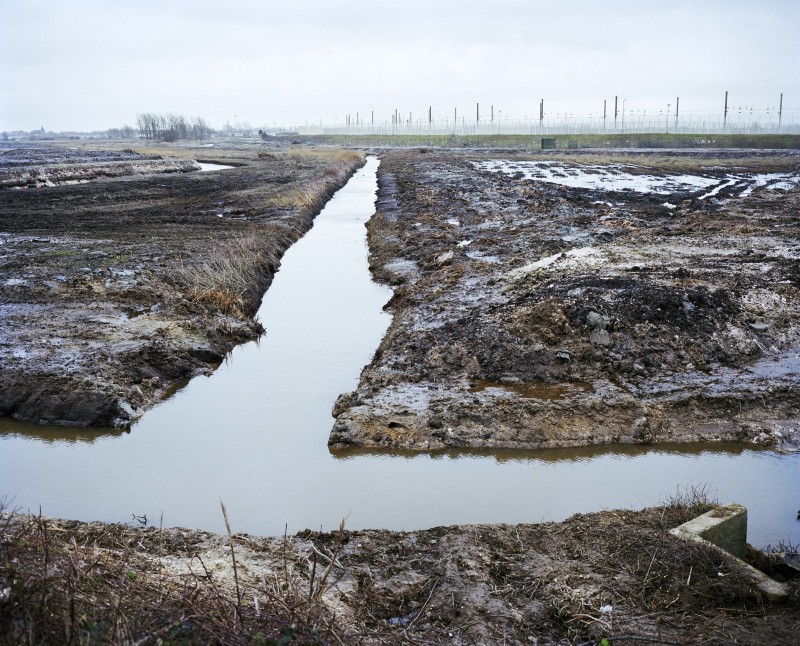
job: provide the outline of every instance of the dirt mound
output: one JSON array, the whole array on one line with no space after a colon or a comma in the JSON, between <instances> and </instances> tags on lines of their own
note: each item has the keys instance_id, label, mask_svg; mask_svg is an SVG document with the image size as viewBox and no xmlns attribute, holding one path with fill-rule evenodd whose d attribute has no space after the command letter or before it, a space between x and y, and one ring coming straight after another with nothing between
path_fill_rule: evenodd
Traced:
<instances>
[{"instance_id":1,"label":"dirt mound","mask_svg":"<svg viewBox=\"0 0 800 646\"><path fill-rule=\"evenodd\" d=\"M673 537L668 530L709 507L695 500L642 511L614 511L575 516L560 524L443 527L408 533L376 530L324 533L307 531L291 537L269 539L236 534L230 537L196 531L0 516L0 642L156 643L158 639L181 643L337 643L360 644L401 643L538 643L581 644L631 640L665 643L728 643L793 644L800 628L797 579L788 582L792 594L787 604L771 605L764 601L722 552ZM762 563L775 560L759 553Z\"/></svg>"},{"instance_id":2,"label":"dirt mound","mask_svg":"<svg viewBox=\"0 0 800 646\"><path fill-rule=\"evenodd\" d=\"M528 448L599 444L739 440L789 448L800 446L800 252L796 210L800 201L798 185L768 178L798 175L795 155L713 158L686 152L661 159L645 153L625 157L626 175L685 189L670 194L559 185L512 171L527 158L518 154L507 172L498 172L490 158L447 151L421 155L413 151L389 151L382 158L378 212L369 225L372 270L377 278L395 285L392 326L355 392L340 399L333 411L338 418L329 439L332 448L351 445L426 450L452 446ZM619 160L596 153L570 155L558 164L579 175L587 161L615 176Z\"/></svg>"}]
</instances>

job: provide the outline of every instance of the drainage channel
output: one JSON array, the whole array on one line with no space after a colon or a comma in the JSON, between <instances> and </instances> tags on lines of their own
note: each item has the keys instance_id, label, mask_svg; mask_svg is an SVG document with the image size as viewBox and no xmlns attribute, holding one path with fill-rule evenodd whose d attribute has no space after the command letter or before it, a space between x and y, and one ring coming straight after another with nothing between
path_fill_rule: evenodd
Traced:
<instances>
[{"instance_id":1,"label":"drainage channel","mask_svg":"<svg viewBox=\"0 0 800 646\"><path fill-rule=\"evenodd\" d=\"M0 494L8 507L57 517L123 522L142 515L165 525L224 531L218 500L224 500L235 530L272 536L304 529L332 529L345 517L348 528L414 529L448 524L557 521L579 512L655 505L686 487L706 487L714 498L742 503L749 509L749 542L759 547L781 541L800 542L800 523L796 521L797 493L800 489L800 456L745 449L738 445L635 447L530 452L464 451L427 455L357 451L333 455L327 449L332 404L340 393L354 389L361 368L368 363L391 319L382 309L391 291L372 282L368 269L364 224L374 211L379 160L373 157L326 206L309 233L289 249L258 313L267 333L259 342L238 346L213 376L197 378L142 418L130 432L36 426L0 419Z\"/></svg>"}]
</instances>

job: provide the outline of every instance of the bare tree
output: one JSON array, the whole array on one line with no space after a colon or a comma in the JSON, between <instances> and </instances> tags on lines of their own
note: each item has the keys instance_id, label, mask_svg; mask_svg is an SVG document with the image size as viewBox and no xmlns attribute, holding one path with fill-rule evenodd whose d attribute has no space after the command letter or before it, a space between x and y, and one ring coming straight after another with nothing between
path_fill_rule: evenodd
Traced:
<instances>
[{"instance_id":1,"label":"bare tree","mask_svg":"<svg viewBox=\"0 0 800 646\"><path fill-rule=\"evenodd\" d=\"M163 115L152 113L144 113L137 116L137 127L142 136L149 140L158 140L171 142L190 139L204 139L210 136L211 130L203 118L196 117L190 122L182 115L169 114Z\"/></svg>"},{"instance_id":2,"label":"bare tree","mask_svg":"<svg viewBox=\"0 0 800 646\"><path fill-rule=\"evenodd\" d=\"M192 138L198 140L203 140L209 138L211 130L204 119L200 117L196 117L192 119L191 130Z\"/></svg>"}]
</instances>

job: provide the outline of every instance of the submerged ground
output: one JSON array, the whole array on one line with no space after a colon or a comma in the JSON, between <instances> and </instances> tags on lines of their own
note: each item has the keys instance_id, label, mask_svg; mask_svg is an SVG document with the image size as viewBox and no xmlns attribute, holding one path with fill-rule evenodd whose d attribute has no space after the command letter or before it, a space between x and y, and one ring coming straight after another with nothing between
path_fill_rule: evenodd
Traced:
<instances>
[{"instance_id":1,"label":"submerged ground","mask_svg":"<svg viewBox=\"0 0 800 646\"><path fill-rule=\"evenodd\" d=\"M797 447L800 442L800 225L799 155L792 153L721 151L647 151L566 153L462 152L417 149L382 153L378 212L369 225L371 265L376 277L395 286L392 325L356 391L337 401L330 446L396 447L423 450L454 446L532 448L603 444L737 440L778 447Z\"/></svg>"}]
</instances>

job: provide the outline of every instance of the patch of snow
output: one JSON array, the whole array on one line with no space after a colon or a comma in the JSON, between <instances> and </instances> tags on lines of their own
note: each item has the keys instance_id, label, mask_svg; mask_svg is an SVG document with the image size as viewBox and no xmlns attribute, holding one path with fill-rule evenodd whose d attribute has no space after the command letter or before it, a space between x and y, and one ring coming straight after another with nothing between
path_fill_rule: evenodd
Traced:
<instances>
[{"instance_id":1,"label":"patch of snow","mask_svg":"<svg viewBox=\"0 0 800 646\"><path fill-rule=\"evenodd\" d=\"M783 173L766 173L764 174L754 175L751 180L752 182L745 190L740 193L740 197L745 197L751 194L754 189L766 186L770 190L780 189L781 190L789 190L796 187L800 184L800 176Z\"/></svg>"},{"instance_id":2,"label":"patch of snow","mask_svg":"<svg viewBox=\"0 0 800 646\"><path fill-rule=\"evenodd\" d=\"M419 267L415 261L407 259L399 259L388 263L385 265L385 269L390 272L403 276L409 276L419 274Z\"/></svg>"},{"instance_id":3,"label":"patch of snow","mask_svg":"<svg viewBox=\"0 0 800 646\"><path fill-rule=\"evenodd\" d=\"M579 265L588 265L597 264L602 261L602 254L598 249L591 247L582 247L545 257L539 260L522 267L512 270L505 275L510 280L516 280L536 271L552 268L557 269L564 269L573 268Z\"/></svg>"},{"instance_id":4,"label":"patch of snow","mask_svg":"<svg viewBox=\"0 0 800 646\"><path fill-rule=\"evenodd\" d=\"M571 187L615 191L631 191L643 193L665 194L703 189L710 189L698 199L711 198L723 189L739 183L748 185L739 195L743 197L749 195L755 188L766 187L771 190L775 189L788 190L800 185L800 174L768 173L749 176L742 174L729 174L722 178L687 174L656 176L645 174L635 174L624 170L632 166L608 165L597 165L557 162L489 160L481 162L472 162L476 169L494 172L501 172L511 175L522 173L525 179L557 184ZM613 204L597 200L592 204Z\"/></svg>"},{"instance_id":5,"label":"patch of snow","mask_svg":"<svg viewBox=\"0 0 800 646\"><path fill-rule=\"evenodd\" d=\"M497 264L501 261L497 256L485 255L481 252L477 250L466 252L466 256L471 259L477 260L491 264Z\"/></svg>"},{"instance_id":6,"label":"patch of snow","mask_svg":"<svg viewBox=\"0 0 800 646\"><path fill-rule=\"evenodd\" d=\"M197 162L200 167L200 172L215 171L235 168L234 166L218 164L210 163L203 163Z\"/></svg>"},{"instance_id":7,"label":"patch of snow","mask_svg":"<svg viewBox=\"0 0 800 646\"><path fill-rule=\"evenodd\" d=\"M472 162L477 169L510 174L523 173L526 179L580 188L662 194L707 188L717 183L720 179L687 174L658 176L628 173L616 165L596 165L554 162L540 162L532 161L511 163L503 160L493 160L486 162Z\"/></svg>"},{"instance_id":8,"label":"patch of snow","mask_svg":"<svg viewBox=\"0 0 800 646\"><path fill-rule=\"evenodd\" d=\"M435 260L437 264L443 264L450 261L454 258L454 253L452 250L443 253L437 256Z\"/></svg>"},{"instance_id":9,"label":"patch of snow","mask_svg":"<svg viewBox=\"0 0 800 646\"><path fill-rule=\"evenodd\" d=\"M457 243L458 248L459 247L465 247L469 245L474 241L471 240L463 240Z\"/></svg>"},{"instance_id":10,"label":"patch of snow","mask_svg":"<svg viewBox=\"0 0 800 646\"><path fill-rule=\"evenodd\" d=\"M710 191L700 196L698 199L702 200L715 195L724 188L734 185L742 179L741 177L735 177L721 183Z\"/></svg>"},{"instance_id":11,"label":"patch of snow","mask_svg":"<svg viewBox=\"0 0 800 646\"><path fill-rule=\"evenodd\" d=\"M781 295L767 289L754 289L744 294L741 298L741 303L744 310L756 315L763 316L771 313L775 313L786 306L786 299Z\"/></svg>"}]
</instances>

